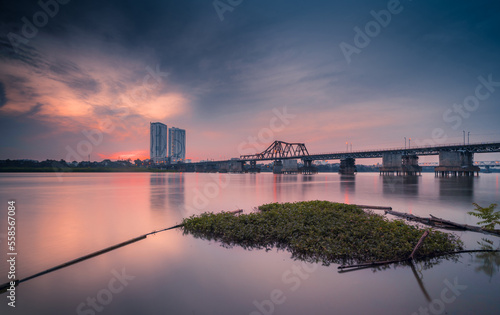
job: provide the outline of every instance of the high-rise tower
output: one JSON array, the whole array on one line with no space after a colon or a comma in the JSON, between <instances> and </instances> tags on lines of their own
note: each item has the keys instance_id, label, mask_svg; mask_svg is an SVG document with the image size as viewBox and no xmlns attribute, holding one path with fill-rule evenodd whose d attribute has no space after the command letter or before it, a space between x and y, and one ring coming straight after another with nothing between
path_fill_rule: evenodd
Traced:
<instances>
[{"instance_id":1,"label":"high-rise tower","mask_svg":"<svg viewBox=\"0 0 500 315\"><path fill-rule=\"evenodd\" d=\"M178 128L173 127L169 129L169 136L168 155L172 164L176 162L185 160L186 152L186 131Z\"/></svg>"},{"instance_id":2,"label":"high-rise tower","mask_svg":"<svg viewBox=\"0 0 500 315\"><path fill-rule=\"evenodd\" d=\"M167 125L157 122L153 122L155 123L150 123L150 158L154 163L162 162L166 162L167 152L167 129L168 131Z\"/></svg>"}]
</instances>

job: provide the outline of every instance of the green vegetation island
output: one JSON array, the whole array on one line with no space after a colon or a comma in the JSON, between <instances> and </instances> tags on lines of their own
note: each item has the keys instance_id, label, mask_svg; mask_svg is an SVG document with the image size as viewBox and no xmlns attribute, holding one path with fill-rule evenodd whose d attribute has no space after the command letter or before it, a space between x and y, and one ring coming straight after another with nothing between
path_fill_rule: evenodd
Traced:
<instances>
[{"instance_id":1,"label":"green vegetation island","mask_svg":"<svg viewBox=\"0 0 500 315\"><path fill-rule=\"evenodd\" d=\"M414 256L415 259L435 257L449 254L463 249L463 243L456 235L408 224L401 220L389 220L384 216L362 210L359 206L325 201L308 201L291 203L273 203L259 206L256 213L235 215L229 212L215 213L205 213L184 219L182 226L185 234L191 234L198 238L219 241L224 247L240 246L246 249L270 249L275 248L291 252L292 258L310 262L320 262L326 266L332 263L343 264L395 260L403 261L412 255L423 234L427 236Z\"/></svg>"}]
</instances>

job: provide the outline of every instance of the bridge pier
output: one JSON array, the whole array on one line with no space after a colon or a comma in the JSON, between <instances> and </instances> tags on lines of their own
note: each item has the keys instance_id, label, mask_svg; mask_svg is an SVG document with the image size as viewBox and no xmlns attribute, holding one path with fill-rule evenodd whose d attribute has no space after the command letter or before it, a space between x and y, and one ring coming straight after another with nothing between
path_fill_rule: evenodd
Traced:
<instances>
[{"instance_id":1,"label":"bridge pier","mask_svg":"<svg viewBox=\"0 0 500 315\"><path fill-rule=\"evenodd\" d=\"M435 168L435 176L474 176L474 172L479 176L480 167L473 165L473 153L466 151L439 151L439 166Z\"/></svg>"},{"instance_id":2,"label":"bridge pier","mask_svg":"<svg viewBox=\"0 0 500 315\"><path fill-rule=\"evenodd\" d=\"M403 175L408 175L413 176L421 174L422 167L418 165L418 156L413 154L391 153L383 153L383 165L380 169L380 175L394 175L398 176Z\"/></svg>"},{"instance_id":3,"label":"bridge pier","mask_svg":"<svg viewBox=\"0 0 500 315\"><path fill-rule=\"evenodd\" d=\"M293 159L285 159L287 160L283 160L283 163L282 174L297 174L298 172L298 167L297 160Z\"/></svg>"},{"instance_id":4,"label":"bridge pier","mask_svg":"<svg viewBox=\"0 0 500 315\"><path fill-rule=\"evenodd\" d=\"M196 170L196 166L192 164L188 163L181 163L177 164L174 164L170 166L172 169L178 172L195 172Z\"/></svg>"},{"instance_id":5,"label":"bridge pier","mask_svg":"<svg viewBox=\"0 0 500 315\"><path fill-rule=\"evenodd\" d=\"M275 160L273 166L273 174L282 174L283 166L283 161L281 160Z\"/></svg>"},{"instance_id":6,"label":"bridge pier","mask_svg":"<svg viewBox=\"0 0 500 315\"><path fill-rule=\"evenodd\" d=\"M419 159L417 155L403 155L402 158L402 166L404 174L404 175L408 175L412 176L421 175L422 167L418 165L418 159Z\"/></svg>"},{"instance_id":7,"label":"bridge pier","mask_svg":"<svg viewBox=\"0 0 500 315\"><path fill-rule=\"evenodd\" d=\"M230 164L227 162L219 162L218 165L218 172L221 173L228 173L230 168Z\"/></svg>"},{"instance_id":8,"label":"bridge pier","mask_svg":"<svg viewBox=\"0 0 500 315\"><path fill-rule=\"evenodd\" d=\"M218 162L218 172L221 173L243 173L244 171L244 167L245 161L241 161L236 159L233 160L225 161Z\"/></svg>"},{"instance_id":9,"label":"bridge pier","mask_svg":"<svg viewBox=\"0 0 500 315\"><path fill-rule=\"evenodd\" d=\"M342 175L352 175L356 173L357 171L357 169L355 165L355 159L350 157L347 157L340 160L340 165L338 173Z\"/></svg>"},{"instance_id":10,"label":"bridge pier","mask_svg":"<svg viewBox=\"0 0 500 315\"><path fill-rule=\"evenodd\" d=\"M205 162L195 165L195 172L208 173L215 173L219 171L219 167L216 162Z\"/></svg>"},{"instance_id":11,"label":"bridge pier","mask_svg":"<svg viewBox=\"0 0 500 315\"><path fill-rule=\"evenodd\" d=\"M260 173L260 171L261 171L259 167L257 167L257 161L253 160L250 161L250 166L248 170L249 173Z\"/></svg>"},{"instance_id":12,"label":"bridge pier","mask_svg":"<svg viewBox=\"0 0 500 315\"><path fill-rule=\"evenodd\" d=\"M302 174L304 174L309 175L318 173L317 168L311 163L314 161L310 160L303 160L304 166L298 170Z\"/></svg>"}]
</instances>

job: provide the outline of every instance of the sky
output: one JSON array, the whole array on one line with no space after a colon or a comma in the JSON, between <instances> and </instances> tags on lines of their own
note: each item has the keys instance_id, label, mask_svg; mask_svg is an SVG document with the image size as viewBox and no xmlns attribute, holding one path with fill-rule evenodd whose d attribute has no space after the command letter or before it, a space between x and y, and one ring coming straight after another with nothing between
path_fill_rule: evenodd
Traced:
<instances>
[{"instance_id":1,"label":"sky","mask_svg":"<svg viewBox=\"0 0 500 315\"><path fill-rule=\"evenodd\" d=\"M0 159L72 160L135 159L149 158L149 122L158 122L186 130L186 157L194 160L230 158L260 152L275 140L305 143L310 153L335 152L349 150L363 150L404 147L406 137L409 146L462 143L464 131L470 143L500 141L500 3L496 1L454 1L368 0L363 1L223 0L144 1L112 0L53 0L31 1L2 1L0 12ZM500 159L499 154L480 154L475 160Z\"/></svg>"}]
</instances>

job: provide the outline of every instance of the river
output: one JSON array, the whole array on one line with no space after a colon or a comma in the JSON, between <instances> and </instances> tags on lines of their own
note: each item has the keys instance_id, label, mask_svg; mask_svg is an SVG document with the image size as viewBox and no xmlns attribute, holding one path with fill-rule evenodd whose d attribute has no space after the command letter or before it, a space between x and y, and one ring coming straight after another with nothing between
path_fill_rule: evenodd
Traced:
<instances>
[{"instance_id":1,"label":"river","mask_svg":"<svg viewBox=\"0 0 500 315\"><path fill-rule=\"evenodd\" d=\"M226 248L215 242L197 239L176 229L152 235L145 239L96 257L22 283L16 289L15 309L8 305L7 293L1 295L0 314L332 314L427 314L496 314L500 308L499 295L500 289L499 256L479 254L461 254L456 261L443 260L431 267L419 262L414 269L404 266L339 273L336 265L308 264L293 260L290 253L282 251L246 250L239 247ZM423 216L433 215L459 222L476 225L477 219L467 214L474 202L484 206L500 201L499 174L482 174L478 177L437 178L429 172L417 177L385 177L375 173L361 173L352 177L329 173L308 175L165 173L81 173L77 174L25 173L5 173L0 175L0 239L2 244L1 283L7 282L9 267L7 252L7 217L8 201L16 201L16 277L22 278L84 255L152 231L175 225L185 217L207 211L215 212L242 209L247 213L259 205L272 202L288 202L308 200L324 200L367 205L390 206L395 210ZM468 249L478 249L483 238L493 241L495 247L500 246L500 238L469 232L456 232Z\"/></svg>"}]
</instances>

